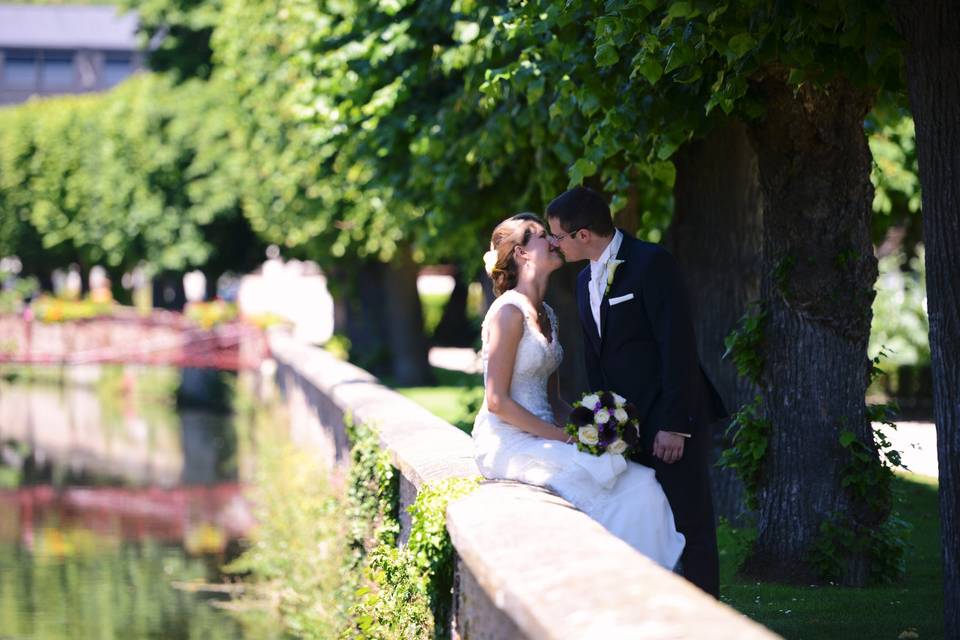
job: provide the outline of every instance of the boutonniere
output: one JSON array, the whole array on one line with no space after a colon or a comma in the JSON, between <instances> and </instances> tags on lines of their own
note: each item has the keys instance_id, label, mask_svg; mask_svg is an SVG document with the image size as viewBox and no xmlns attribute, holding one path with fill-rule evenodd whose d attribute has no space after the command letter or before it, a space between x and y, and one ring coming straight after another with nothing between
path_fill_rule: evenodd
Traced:
<instances>
[{"instance_id":1,"label":"boutonniere","mask_svg":"<svg viewBox=\"0 0 960 640\"><path fill-rule=\"evenodd\" d=\"M612 259L607 262L607 273L606 286L604 292L604 298L608 295L614 279L615 273L618 267L625 262L624 260Z\"/></svg>"}]
</instances>

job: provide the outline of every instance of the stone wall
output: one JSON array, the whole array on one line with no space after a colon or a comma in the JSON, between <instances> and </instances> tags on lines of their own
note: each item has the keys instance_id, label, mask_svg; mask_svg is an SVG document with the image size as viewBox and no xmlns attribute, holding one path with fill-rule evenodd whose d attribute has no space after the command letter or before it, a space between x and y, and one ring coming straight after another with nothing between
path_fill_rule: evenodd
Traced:
<instances>
[{"instance_id":1,"label":"stone wall","mask_svg":"<svg viewBox=\"0 0 960 640\"><path fill-rule=\"evenodd\" d=\"M557 496L539 488L507 482L488 482L464 499L449 505L446 524L457 553L452 628L452 637L474 640L512 638L523 639L703 638L744 640L776 637L773 633L706 595L681 578L650 561ZM312 447L324 463L335 467L348 463L348 446L343 423L345 413L375 429L401 475L401 510L403 514L423 484L452 477L478 476L469 436L384 386L368 373L280 332L271 332L268 343L277 368L265 367L264 372L274 377L289 410L291 435L302 445Z\"/></svg>"}]
</instances>

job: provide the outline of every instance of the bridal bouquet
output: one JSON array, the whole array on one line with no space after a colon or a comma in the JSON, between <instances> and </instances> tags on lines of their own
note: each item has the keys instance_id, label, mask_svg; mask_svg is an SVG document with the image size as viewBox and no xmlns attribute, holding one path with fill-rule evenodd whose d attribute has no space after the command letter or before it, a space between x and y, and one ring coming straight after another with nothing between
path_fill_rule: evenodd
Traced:
<instances>
[{"instance_id":1,"label":"bridal bouquet","mask_svg":"<svg viewBox=\"0 0 960 640\"><path fill-rule=\"evenodd\" d=\"M565 432L572 436L579 450L598 456L606 452L614 454L624 454L638 445L640 440L639 421L636 408L624 398L615 393L607 391L586 393L582 399L572 404L573 410L565 427Z\"/></svg>"}]
</instances>

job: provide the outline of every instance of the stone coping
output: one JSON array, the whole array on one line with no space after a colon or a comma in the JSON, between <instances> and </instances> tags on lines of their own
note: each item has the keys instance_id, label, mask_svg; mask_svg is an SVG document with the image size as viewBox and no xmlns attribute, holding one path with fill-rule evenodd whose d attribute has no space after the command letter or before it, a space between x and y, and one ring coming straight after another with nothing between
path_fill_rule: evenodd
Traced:
<instances>
[{"instance_id":1,"label":"stone coping","mask_svg":"<svg viewBox=\"0 0 960 640\"><path fill-rule=\"evenodd\" d=\"M495 606L503 611L529 639L650 639L709 638L713 640L771 639L779 637L640 554L562 499L536 487L508 482L490 482L447 508L447 527L460 558Z\"/></svg>"},{"instance_id":2,"label":"stone coping","mask_svg":"<svg viewBox=\"0 0 960 640\"><path fill-rule=\"evenodd\" d=\"M268 338L270 349L275 358L290 366L354 419L375 429L379 433L381 445L390 452L394 464L405 478L418 488L425 483L453 477L468 477L481 475L473 459L472 439L466 434L400 394L384 386L371 374L349 363L340 360L324 350L298 341L285 332L271 331Z\"/></svg>"},{"instance_id":3,"label":"stone coping","mask_svg":"<svg viewBox=\"0 0 960 640\"><path fill-rule=\"evenodd\" d=\"M779 637L765 628L701 592L680 577L657 566L562 499L542 489L513 482L486 482L469 496L448 506L447 525L455 550L493 605L505 614L528 639L697 638L750 640ZM322 349L300 343L285 332L271 331L268 340L273 357L289 366L343 410L379 432L381 444L390 451L395 466L414 487L448 478L480 475L472 456L471 437L383 385L370 373L338 359Z\"/></svg>"}]
</instances>

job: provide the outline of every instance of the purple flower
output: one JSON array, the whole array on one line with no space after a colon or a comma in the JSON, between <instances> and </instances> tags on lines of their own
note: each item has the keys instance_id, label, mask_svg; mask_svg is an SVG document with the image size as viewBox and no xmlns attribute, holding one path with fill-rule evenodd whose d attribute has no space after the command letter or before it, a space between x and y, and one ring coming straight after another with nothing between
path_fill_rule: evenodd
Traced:
<instances>
[{"instance_id":1,"label":"purple flower","mask_svg":"<svg viewBox=\"0 0 960 640\"><path fill-rule=\"evenodd\" d=\"M614 398L612 394L605 391L600 394L600 403L603 407L608 409L612 411L616 407L616 403Z\"/></svg>"},{"instance_id":2,"label":"purple flower","mask_svg":"<svg viewBox=\"0 0 960 640\"><path fill-rule=\"evenodd\" d=\"M616 425L613 421L607 421L609 422L599 425L598 431L600 439L600 443L605 447L619 437Z\"/></svg>"},{"instance_id":3,"label":"purple flower","mask_svg":"<svg viewBox=\"0 0 960 640\"><path fill-rule=\"evenodd\" d=\"M593 422L593 411L586 407L581 407L574 408L569 417L569 421L576 426L580 427L588 425Z\"/></svg>"},{"instance_id":4,"label":"purple flower","mask_svg":"<svg viewBox=\"0 0 960 640\"><path fill-rule=\"evenodd\" d=\"M631 422L623 427L622 438L627 444L631 448L635 447L639 442L639 428L636 422Z\"/></svg>"}]
</instances>

